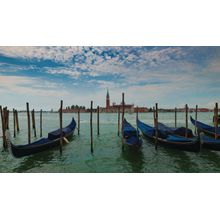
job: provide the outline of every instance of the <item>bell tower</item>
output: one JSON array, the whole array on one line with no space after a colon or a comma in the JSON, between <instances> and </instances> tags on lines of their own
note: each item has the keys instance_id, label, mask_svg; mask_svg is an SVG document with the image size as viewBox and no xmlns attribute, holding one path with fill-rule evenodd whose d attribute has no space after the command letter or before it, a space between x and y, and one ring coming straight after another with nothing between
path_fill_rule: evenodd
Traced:
<instances>
[{"instance_id":1,"label":"bell tower","mask_svg":"<svg viewBox=\"0 0 220 220\"><path fill-rule=\"evenodd\" d=\"M109 109L110 107L110 100L109 91L107 89L106 102L106 109Z\"/></svg>"}]
</instances>

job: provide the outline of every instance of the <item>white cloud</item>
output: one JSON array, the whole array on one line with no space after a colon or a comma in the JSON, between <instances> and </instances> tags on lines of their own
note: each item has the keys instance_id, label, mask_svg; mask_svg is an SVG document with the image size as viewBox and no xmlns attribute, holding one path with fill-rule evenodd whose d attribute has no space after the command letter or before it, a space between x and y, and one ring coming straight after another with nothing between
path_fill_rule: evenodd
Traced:
<instances>
[{"instance_id":1,"label":"white cloud","mask_svg":"<svg viewBox=\"0 0 220 220\"><path fill-rule=\"evenodd\" d=\"M79 47L43 47L23 46L12 46L2 47L4 46L0 47L0 54L2 54L6 56L16 58L31 59L35 59L54 60L60 62L66 62L70 60L74 54L78 54L81 50L81 48Z\"/></svg>"},{"instance_id":2,"label":"white cloud","mask_svg":"<svg viewBox=\"0 0 220 220\"><path fill-rule=\"evenodd\" d=\"M45 68L46 72L52 74L61 74L70 76L74 78L78 78L80 76L80 72L75 71L69 68Z\"/></svg>"},{"instance_id":3,"label":"white cloud","mask_svg":"<svg viewBox=\"0 0 220 220\"><path fill-rule=\"evenodd\" d=\"M119 88L126 85L125 83L116 82L112 81L102 80L90 80L87 82L91 84L95 85L93 84L98 84L99 88L101 89L105 89L109 88L107 89L112 89L112 90L116 88Z\"/></svg>"},{"instance_id":4,"label":"white cloud","mask_svg":"<svg viewBox=\"0 0 220 220\"><path fill-rule=\"evenodd\" d=\"M22 66L20 65L10 64L2 62L2 64L0 61L0 73L10 72L14 72L33 69L36 68L32 65Z\"/></svg>"},{"instance_id":5,"label":"white cloud","mask_svg":"<svg viewBox=\"0 0 220 220\"><path fill-rule=\"evenodd\" d=\"M15 95L18 94L38 96L55 96L55 97L59 95L60 96L67 94L67 92L60 90L62 91L57 91L58 86L54 83L49 83L49 82L34 78L29 77L13 76L0 76L1 87L0 88L0 95L2 95L2 96L7 93L11 93Z\"/></svg>"},{"instance_id":6,"label":"white cloud","mask_svg":"<svg viewBox=\"0 0 220 220\"><path fill-rule=\"evenodd\" d=\"M165 47L149 49L126 47L111 47L110 49L105 47L94 47L90 50L86 47L0 47L0 54L10 57L25 59L27 64L29 59L44 60L51 60L62 64L62 67L52 67L44 66L39 67L40 71L51 74L67 75L73 78L73 83L77 83L80 76L86 76L86 85L90 84L92 87L95 81L97 87L95 88L97 92L92 91L91 98L88 94L80 94L80 98L74 96L74 100L78 101L82 105L83 100L87 102L90 99L98 99L102 104L106 88L110 89L113 98L117 100L123 89L126 93L129 100L145 103L148 98L150 103L160 99L166 100L175 94L185 95L189 93L190 89L194 92L194 96L197 92L202 95L205 91L218 93L218 87L210 87L210 84L220 82L220 67L218 57L200 66L198 59L192 60L187 57L192 56L193 49L184 49L181 47ZM71 98L70 93L61 86L55 83L51 84L42 80L28 77L12 77L0 76L1 85L0 92L10 91L16 94L30 94L37 97L41 97L45 96L45 90L47 90L46 96L55 97L53 98L64 96ZM0 63L0 72L6 74L10 69L10 72L23 71L38 68L36 61L36 66L26 65L26 66L4 63ZM73 62L73 56L78 56L78 62ZM109 80L103 80L104 76L108 76ZM99 55L104 52L105 55ZM84 50L88 51L86 54ZM83 62L85 56L85 62ZM103 76L98 78L97 76ZM103 94L98 93L103 92Z\"/></svg>"},{"instance_id":7,"label":"white cloud","mask_svg":"<svg viewBox=\"0 0 220 220\"><path fill-rule=\"evenodd\" d=\"M74 78L78 78L80 75L97 76L113 74L117 74L123 77L128 82L134 79L141 79L151 77L160 77L161 73L158 76L157 71L148 69L156 66L160 68L160 72L165 72L162 68L166 69L166 72L170 72L173 68L181 71L185 68L192 69L189 63L185 62L183 65L182 62L173 61L173 57L177 59L186 55L186 51L179 47L160 48L156 48L152 50L145 50L140 47L93 47L89 51L88 47L0 47L0 54L15 58L19 57L25 59L37 59L52 60L63 63L66 67L47 67L43 68L47 72L53 74L61 74L68 75ZM84 63L73 63L72 60L74 56L79 56L80 55L87 57ZM106 55L107 60L100 54L104 51L109 51L114 54L114 58L110 58L110 55ZM26 68L34 69L36 67L30 66ZM91 65L92 61L94 61L95 65ZM20 67L16 66L14 70ZM162 65L166 63L166 67ZM6 71L2 69L2 73ZM129 65L130 62L133 65ZM85 49L87 53L84 52ZM151 74L149 75L150 70Z\"/></svg>"},{"instance_id":8,"label":"white cloud","mask_svg":"<svg viewBox=\"0 0 220 220\"><path fill-rule=\"evenodd\" d=\"M139 64L155 65L155 61L162 63L171 60L171 56L175 56L175 58L179 58L182 56L186 55L186 52L179 47L159 48L152 50L147 51L142 49L141 47L136 47L137 53L133 52L134 48L132 47L94 47L90 50L86 47L67 47L69 46L61 47L36 47L29 46L11 47L0 47L0 54L10 57L27 59L31 59L36 58L34 59L54 60L60 62L67 63L65 62L70 62L74 55L84 55L87 59L87 64L90 64L95 58L97 66L105 61L109 64L113 65L117 64L118 65L123 64L123 62L129 62L139 60ZM107 60L104 60L104 57L100 55L103 51L107 51L106 50L110 51L115 54L114 58L107 54L106 55ZM122 56L124 57L121 61L120 58ZM84 52L85 49L87 53Z\"/></svg>"}]
</instances>

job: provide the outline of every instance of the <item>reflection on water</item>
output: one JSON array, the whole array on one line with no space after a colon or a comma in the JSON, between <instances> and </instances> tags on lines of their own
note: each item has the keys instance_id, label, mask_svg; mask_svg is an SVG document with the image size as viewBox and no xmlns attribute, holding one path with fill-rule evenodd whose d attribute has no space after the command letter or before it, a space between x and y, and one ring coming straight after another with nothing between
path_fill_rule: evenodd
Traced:
<instances>
[{"instance_id":1,"label":"reflection on water","mask_svg":"<svg viewBox=\"0 0 220 220\"><path fill-rule=\"evenodd\" d=\"M178 172L198 172L198 168L196 163L189 157L188 152L187 152L183 151L182 150L180 154L179 150L172 149L172 150L167 148L163 148L164 155L165 153L167 157L172 158L174 167L175 167L177 173ZM193 152L189 152L191 154L199 154L194 152Z\"/></svg>"},{"instance_id":2,"label":"reflection on water","mask_svg":"<svg viewBox=\"0 0 220 220\"><path fill-rule=\"evenodd\" d=\"M203 149L200 153L187 152L166 148L159 146L157 151L155 151L155 145L147 140L143 139L143 147L138 151L127 149L122 150L121 137L117 137L117 114L100 114L100 136L96 136L96 114L94 114L94 154L91 156L90 147L90 137L89 114L81 114L81 118L80 135L75 135L72 141L63 148L63 154L60 156L59 148L18 159L12 157L7 150L0 153L0 172L101 172L166 172L220 172L220 152ZM16 138L12 140L14 144L23 144L27 143L28 132L27 131L27 117L25 113L19 114L20 131ZM48 114L43 115L43 136L47 136L49 131L59 128L59 119L58 114ZM159 119L161 122L171 126L174 124L174 113L159 113ZM199 113L197 119L212 125L212 113ZM149 124L153 124L153 113L138 114L140 119ZM64 126L68 124L73 116L77 119L77 114L64 114L63 118ZM184 113L178 113L178 126L184 126L185 121L185 117ZM135 122L136 118L135 114L126 114L126 119L135 126ZM36 122L37 130L39 133L39 114L36 114ZM9 126L12 134L13 122L11 117ZM194 130L192 125L189 122L189 127ZM0 146L2 146L2 140L0 137ZM32 135L32 141L36 140Z\"/></svg>"},{"instance_id":3,"label":"reflection on water","mask_svg":"<svg viewBox=\"0 0 220 220\"><path fill-rule=\"evenodd\" d=\"M38 167L40 168L42 164L48 163L54 159L54 156L58 156L58 154L53 151L55 150L51 150L43 152L37 154L25 157L24 158L19 165L19 166L13 169L13 172L24 172L32 169L33 168Z\"/></svg>"},{"instance_id":4,"label":"reflection on water","mask_svg":"<svg viewBox=\"0 0 220 220\"><path fill-rule=\"evenodd\" d=\"M131 168L131 172L138 173L143 172L144 160L144 156L141 149L137 150L132 149L128 148L124 149L122 149L122 158L125 160L129 162Z\"/></svg>"},{"instance_id":5,"label":"reflection on water","mask_svg":"<svg viewBox=\"0 0 220 220\"><path fill-rule=\"evenodd\" d=\"M203 170L203 172L220 172L220 152L216 151L209 150L205 149L204 148L202 152L200 152L200 156L201 160L206 165L206 169Z\"/></svg>"}]
</instances>

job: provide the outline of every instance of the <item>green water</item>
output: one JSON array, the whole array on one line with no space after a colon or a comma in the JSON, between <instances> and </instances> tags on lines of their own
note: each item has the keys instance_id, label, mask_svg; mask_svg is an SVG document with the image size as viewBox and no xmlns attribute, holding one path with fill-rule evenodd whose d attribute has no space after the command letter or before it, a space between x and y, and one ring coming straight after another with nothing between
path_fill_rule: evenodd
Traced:
<instances>
[{"instance_id":1,"label":"green water","mask_svg":"<svg viewBox=\"0 0 220 220\"><path fill-rule=\"evenodd\" d=\"M200 153L195 153L169 149L159 146L157 151L155 151L154 145L143 139L143 145L142 150L136 153L122 150L121 138L117 136L117 114L100 114L100 137L96 133L96 113L93 117L94 135L94 154L90 153L90 139L89 114L85 113L81 115L80 136L78 136L76 131L72 142L64 146L62 155L61 156L58 149L56 149L25 157L18 159L13 157L9 152L2 149L2 137L0 140L1 151L0 156L0 172L220 172L220 152L203 149ZM43 135L46 136L48 132L59 127L59 118L57 113L43 113ZM27 118L25 113L19 113L20 132L16 138L12 138L13 143L18 144L27 144ZM159 121L174 126L174 113L159 113ZM198 113L198 119L209 124L212 124L212 113ZM139 118L143 121L153 124L153 118L152 113L139 114ZM68 125L73 115L77 121L77 114L63 114L64 125ZM178 113L178 126L184 125L185 122L184 113ZM125 114L125 118L135 126L135 114ZM39 139L39 114L36 114L37 134ZM10 121L11 136L13 133L13 127L12 120ZM36 140L32 132L32 141ZM189 127L193 128L189 121Z\"/></svg>"}]
</instances>

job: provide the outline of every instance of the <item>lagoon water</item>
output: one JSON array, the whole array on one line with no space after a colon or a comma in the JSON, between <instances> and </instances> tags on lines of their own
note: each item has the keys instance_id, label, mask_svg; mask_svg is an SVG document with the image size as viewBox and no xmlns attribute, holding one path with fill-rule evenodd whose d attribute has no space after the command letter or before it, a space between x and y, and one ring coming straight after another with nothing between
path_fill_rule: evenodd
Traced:
<instances>
[{"instance_id":1,"label":"lagoon water","mask_svg":"<svg viewBox=\"0 0 220 220\"><path fill-rule=\"evenodd\" d=\"M81 113L80 136L77 135L77 130L75 130L73 141L63 147L63 153L61 156L58 148L18 159L13 157L8 151L3 150L2 145L2 138L0 138L0 145L1 149L0 156L0 172L72 172L87 172L149 172L220 172L220 152L203 149L200 153L195 153L165 148L159 145L157 151L155 151L154 145L147 140L143 139L143 145L141 150L136 153L122 150L122 145L121 138L117 136L117 114L110 114L100 113L100 137L96 133L96 113L93 117L94 135L94 154L90 153L90 134L89 119L90 115L87 113ZM43 136L47 136L47 133L55 129L59 128L59 115L56 113L43 113ZM25 113L19 113L19 117L20 131L15 139L11 138L14 144L27 144L27 117ZM174 113L159 113L159 121L171 126L174 126ZM212 125L212 117L213 113L198 113L198 119ZM138 117L145 122L153 125L153 117L152 113L141 113ZM64 127L68 124L73 116L77 120L77 114L63 114ZM184 126L185 120L185 113L177 113L178 122L178 126ZM135 126L136 114L125 114L126 119ZM36 114L37 134L39 139L39 114ZM10 120L11 137L13 135L13 127L12 120ZM32 132L32 141L36 140ZM190 122L189 127L194 129Z\"/></svg>"}]
</instances>

